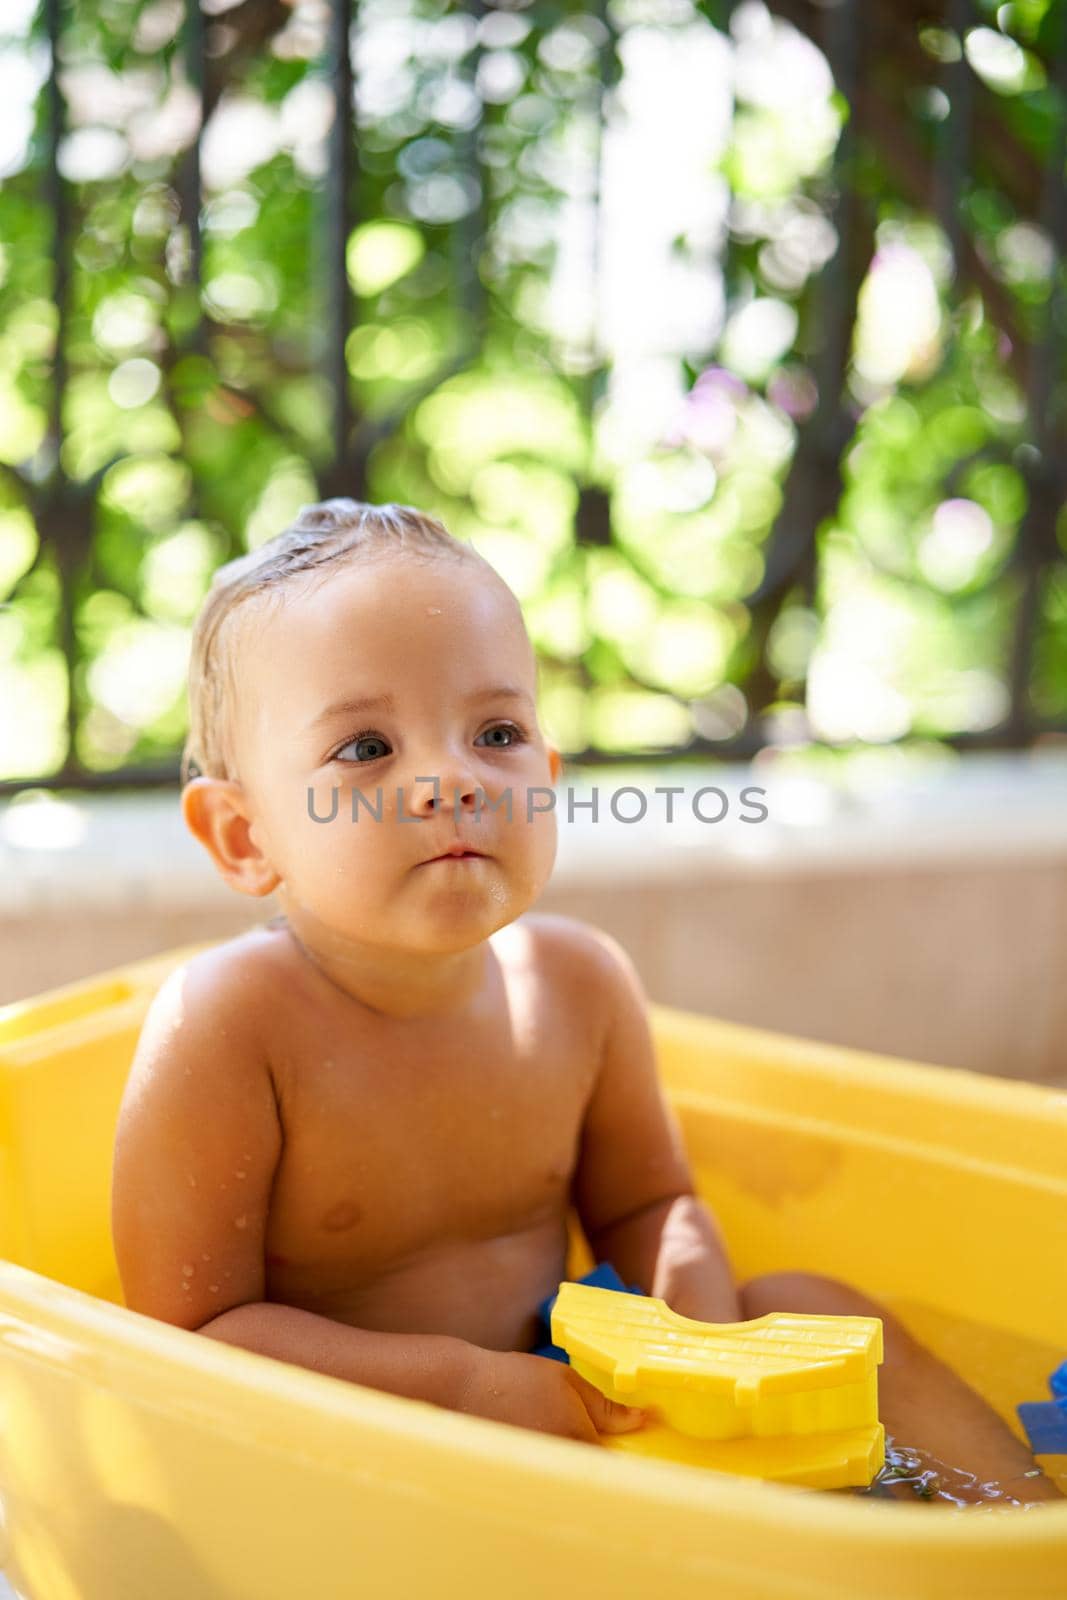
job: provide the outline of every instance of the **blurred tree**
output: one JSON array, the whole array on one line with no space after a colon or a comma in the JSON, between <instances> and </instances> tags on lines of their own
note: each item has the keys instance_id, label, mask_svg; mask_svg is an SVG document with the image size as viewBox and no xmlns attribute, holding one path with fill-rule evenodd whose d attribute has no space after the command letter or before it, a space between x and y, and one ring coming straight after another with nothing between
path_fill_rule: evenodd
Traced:
<instances>
[{"instance_id":1,"label":"blurred tree","mask_svg":"<svg viewBox=\"0 0 1067 1600\"><path fill-rule=\"evenodd\" d=\"M279 531L303 503L334 492L424 505L485 553L519 594L542 659L545 719L566 750L590 756L907 740L1019 743L1067 719L1067 630L1062 407L1065 73L1064 4L897 0L704 4L681 0L459 6L427 0L116 0L9 0L0 38L0 77L10 109L0 144L0 775L16 784L174 779L182 732L188 627L216 565Z\"/></svg>"}]
</instances>

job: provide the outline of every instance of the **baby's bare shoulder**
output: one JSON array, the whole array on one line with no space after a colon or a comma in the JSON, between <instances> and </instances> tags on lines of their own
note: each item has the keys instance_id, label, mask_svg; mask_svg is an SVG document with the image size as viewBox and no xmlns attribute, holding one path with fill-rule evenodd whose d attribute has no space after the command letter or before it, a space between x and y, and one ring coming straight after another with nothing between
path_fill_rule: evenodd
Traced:
<instances>
[{"instance_id":1,"label":"baby's bare shoulder","mask_svg":"<svg viewBox=\"0 0 1067 1600\"><path fill-rule=\"evenodd\" d=\"M616 939L597 927L560 913L532 912L524 915L502 933L512 936L500 945L501 933L493 935L493 943L500 952L535 968L553 984L564 985L580 996L585 1007L597 1006L607 1012L615 1002L621 988L629 987L637 980L632 960Z\"/></svg>"},{"instance_id":2,"label":"baby's bare shoulder","mask_svg":"<svg viewBox=\"0 0 1067 1600\"><path fill-rule=\"evenodd\" d=\"M583 921L560 913L542 912L527 912L502 933L525 932L533 950L543 959L578 963L583 973L614 973L620 962L629 963L629 958L620 943L605 931ZM502 937L498 932L493 941Z\"/></svg>"},{"instance_id":3,"label":"baby's bare shoulder","mask_svg":"<svg viewBox=\"0 0 1067 1600\"><path fill-rule=\"evenodd\" d=\"M202 1052L233 1061L239 1055L265 1059L264 1042L270 1035L270 1013L275 1003L276 987L271 981L269 952L257 929L198 952L171 971L152 999L143 1024L138 1053L139 1062L150 1058L181 1036L195 1041Z\"/></svg>"}]
</instances>

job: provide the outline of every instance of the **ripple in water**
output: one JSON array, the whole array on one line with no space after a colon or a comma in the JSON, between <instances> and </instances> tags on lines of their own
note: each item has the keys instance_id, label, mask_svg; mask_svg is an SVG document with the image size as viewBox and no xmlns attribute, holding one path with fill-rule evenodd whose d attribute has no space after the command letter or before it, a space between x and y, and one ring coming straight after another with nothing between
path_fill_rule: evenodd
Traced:
<instances>
[{"instance_id":1,"label":"ripple in water","mask_svg":"<svg viewBox=\"0 0 1067 1600\"><path fill-rule=\"evenodd\" d=\"M971 1509L981 1509L993 1504L1029 1509L1033 1503L1019 1498L1009 1486L1021 1487L1021 1479L980 1482L976 1475L946 1463L920 1448L898 1444L887 1432L885 1442L885 1464L868 1487L847 1489L843 1492L855 1495L898 1500L921 1500ZM1037 1466L1021 1475L1023 1479L1044 1477L1041 1468Z\"/></svg>"}]
</instances>

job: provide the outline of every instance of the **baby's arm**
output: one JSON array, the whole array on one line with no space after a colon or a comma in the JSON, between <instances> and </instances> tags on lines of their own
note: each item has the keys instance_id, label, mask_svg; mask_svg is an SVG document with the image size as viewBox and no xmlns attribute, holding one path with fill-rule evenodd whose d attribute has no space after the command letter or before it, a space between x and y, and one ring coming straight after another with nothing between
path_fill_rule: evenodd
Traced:
<instances>
[{"instance_id":1,"label":"baby's arm","mask_svg":"<svg viewBox=\"0 0 1067 1600\"><path fill-rule=\"evenodd\" d=\"M597 1079L585 1118L574 1190L576 1209L596 1260L610 1261L626 1282L637 1284L683 1315L704 1321L738 1321L743 1315L720 1230L707 1207L696 1195L678 1124L660 1088L642 986L630 957L612 937L585 927L583 940L592 933L597 946L595 987L607 1009L607 1025Z\"/></svg>"},{"instance_id":2,"label":"baby's arm","mask_svg":"<svg viewBox=\"0 0 1067 1600\"><path fill-rule=\"evenodd\" d=\"M451 1404L466 1378L468 1345L449 1336L385 1334L350 1327L314 1313L265 1299L264 1243L271 1189L283 1142L283 1128L259 1022L267 1012L253 978L226 948L201 954L169 977L151 1003L120 1108L112 1184L112 1230L126 1304L133 1311L310 1369L443 1405Z\"/></svg>"}]
</instances>

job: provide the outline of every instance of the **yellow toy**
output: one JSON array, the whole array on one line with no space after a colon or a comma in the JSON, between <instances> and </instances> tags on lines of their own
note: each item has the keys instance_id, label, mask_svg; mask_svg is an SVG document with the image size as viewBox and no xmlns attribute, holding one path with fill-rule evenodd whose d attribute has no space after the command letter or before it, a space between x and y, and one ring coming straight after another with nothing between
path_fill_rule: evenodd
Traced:
<instances>
[{"instance_id":1,"label":"yellow toy","mask_svg":"<svg viewBox=\"0 0 1067 1600\"><path fill-rule=\"evenodd\" d=\"M877 1417L877 1365L883 1358L882 1325L878 1318L772 1313L751 1321L719 1325L695 1321L673 1311L660 1299L569 1282L562 1284L551 1315L552 1341L567 1351L572 1367L610 1399L649 1410L653 1419L638 1432L604 1436L608 1446L762 1478L824 1488L868 1485L884 1463L884 1430Z\"/></svg>"}]
</instances>

